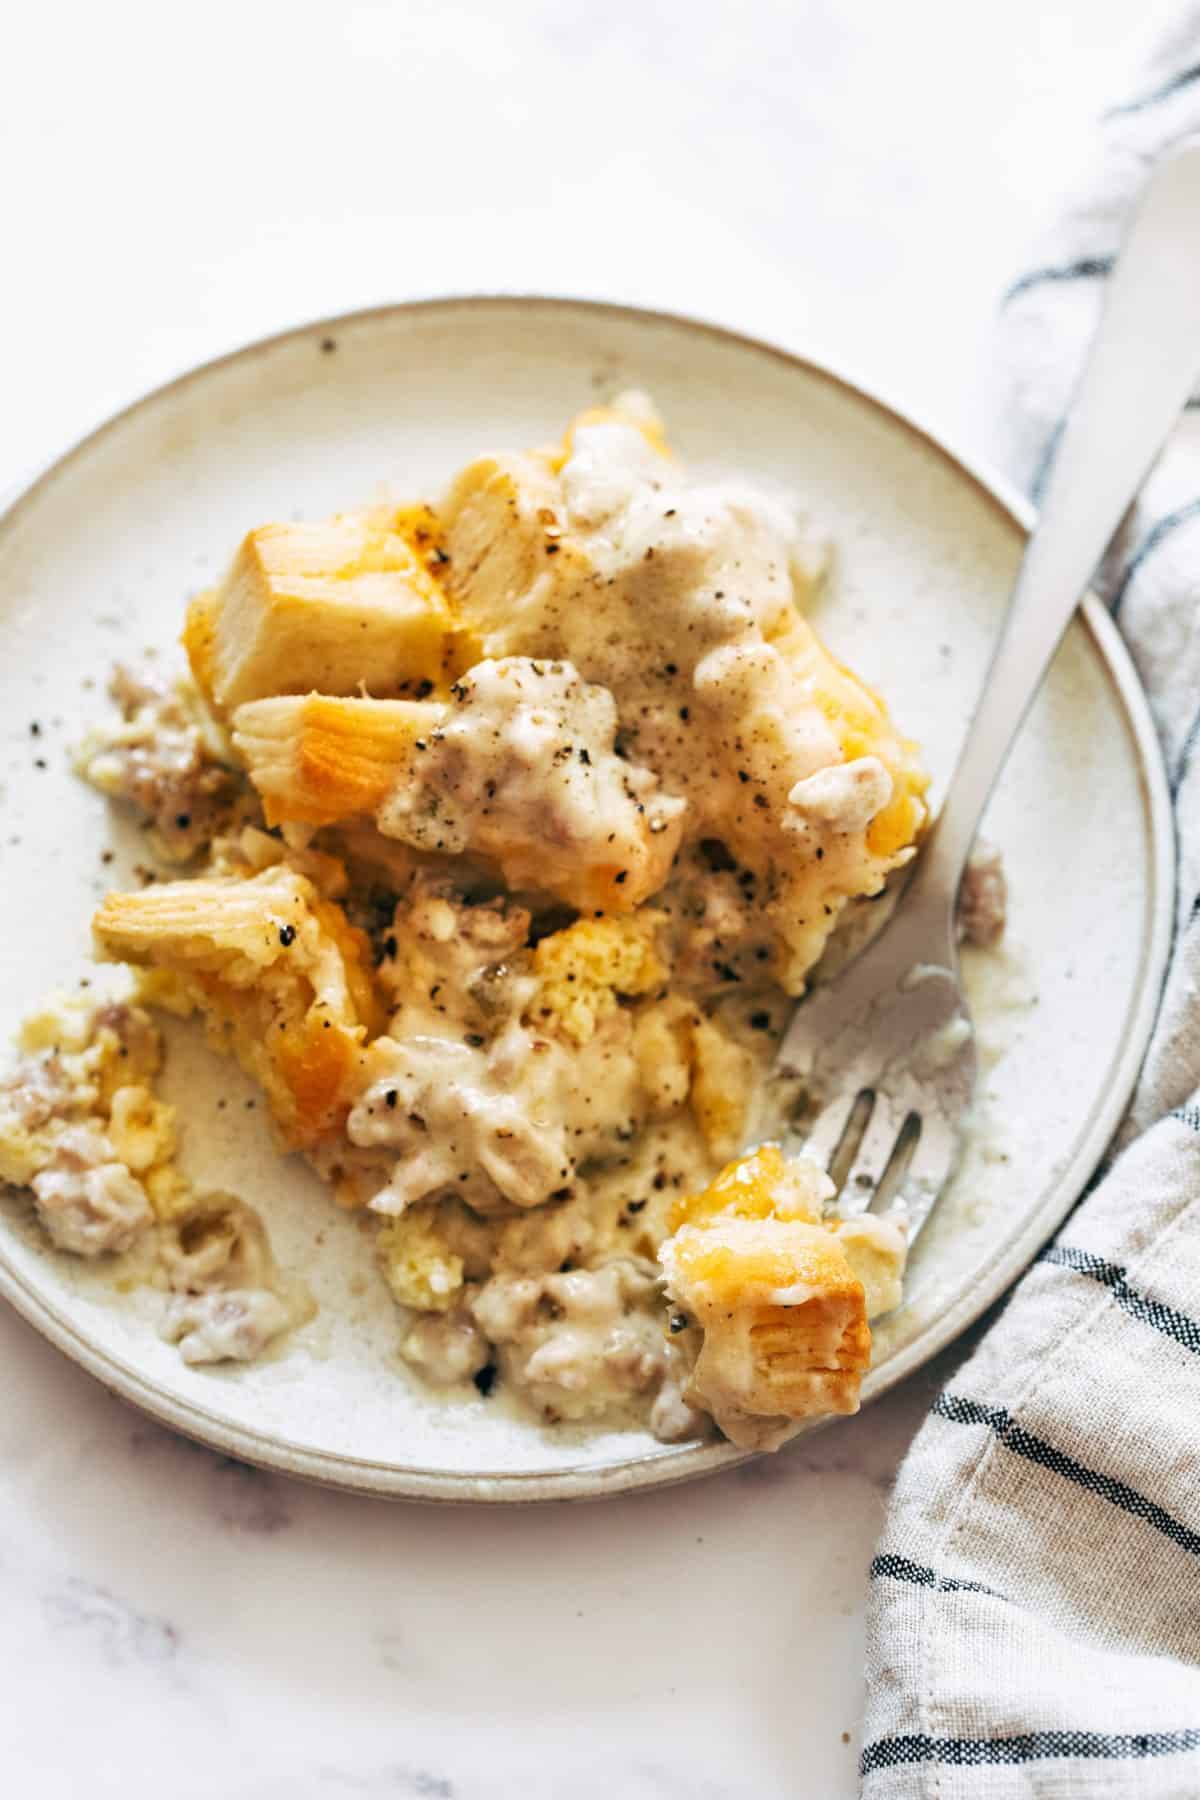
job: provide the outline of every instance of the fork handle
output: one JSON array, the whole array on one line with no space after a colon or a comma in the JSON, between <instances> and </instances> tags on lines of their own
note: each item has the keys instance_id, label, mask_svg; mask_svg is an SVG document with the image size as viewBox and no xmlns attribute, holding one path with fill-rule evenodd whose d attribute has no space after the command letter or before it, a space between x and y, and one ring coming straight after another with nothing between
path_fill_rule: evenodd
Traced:
<instances>
[{"instance_id":1,"label":"fork handle","mask_svg":"<svg viewBox=\"0 0 1200 1800\"><path fill-rule=\"evenodd\" d=\"M961 873L983 811L1012 744L1084 590L1200 375L1200 143L1192 143L1159 162L1152 174L1112 275L1102 316L1057 450L1040 515L1030 539L960 761L904 902L907 916L953 908Z\"/></svg>"}]
</instances>

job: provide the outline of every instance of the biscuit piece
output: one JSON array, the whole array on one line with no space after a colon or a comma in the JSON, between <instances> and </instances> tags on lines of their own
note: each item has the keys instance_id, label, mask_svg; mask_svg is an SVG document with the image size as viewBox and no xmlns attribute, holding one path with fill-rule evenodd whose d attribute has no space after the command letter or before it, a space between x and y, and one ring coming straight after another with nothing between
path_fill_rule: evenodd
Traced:
<instances>
[{"instance_id":1,"label":"biscuit piece","mask_svg":"<svg viewBox=\"0 0 1200 1800\"><path fill-rule=\"evenodd\" d=\"M233 716L233 743L263 801L268 826L294 822L319 826L374 813L420 753L414 745L426 742L446 713L438 702L345 698L313 693L306 696L277 696L239 705Z\"/></svg>"},{"instance_id":2,"label":"biscuit piece","mask_svg":"<svg viewBox=\"0 0 1200 1800\"><path fill-rule=\"evenodd\" d=\"M97 945L106 957L162 972L146 989L147 997L178 1011L200 1010L215 1046L228 1051L263 1085L286 1146L308 1149L341 1129L351 1103L349 1091L361 1044L383 1024L369 971L369 946L364 935L350 926L336 904L321 898L309 880L282 865L247 879L229 877L161 884L136 893L109 895L92 922Z\"/></svg>"},{"instance_id":3,"label":"biscuit piece","mask_svg":"<svg viewBox=\"0 0 1200 1800\"><path fill-rule=\"evenodd\" d=\"M349 514L321 523L268 523L247 534L223 583L191 603L183 640L198 684L219 714L257 698L316 690L328 694L417 695L444 686L472 659L433 570L441 556L434 516L427 508Z\"/></svg>"},{"instance_id":4,"label":"biscuit piece","mask_svg":"<svg viewBox=\"0 0 1200 1800\"><path fill-rule=\"evenodd\" d=\"M685 1398L710 1412L727 1436L744 1447L775 1448L797 1420L858 1410L860 1381L871 1359L870 1317L899 1303L906 1245L902 1230L894 1220L869 1217L822 1220L822 1210L834 1191L825 1173L811 1160L785 1158L778 1145L767 1144L726 1167L704 1192L676 1201L669 1222L673 1233L659 1249L669 1297L686 1323L678 1347L693 1360Z\"/></svg>"},{"instance_id":5,"label":"biscuit piece","mask_svg":"<svg viewBox=\"0 0 1200 1800\"><path fill-rule=\"evenodd\" d=\"M747 1447L776 1447L791 1422L832 1413L853 1413L858 1409L861 1378L869 1365L871 1338L863 1289L835 1236L821 1226L799 1220L729 1218L683 1227L661 1247L660 1256L671 1300L696 1322L703 1334L686 1397L710 1412L728 1438Z\"/></svg>"}]
</instances>

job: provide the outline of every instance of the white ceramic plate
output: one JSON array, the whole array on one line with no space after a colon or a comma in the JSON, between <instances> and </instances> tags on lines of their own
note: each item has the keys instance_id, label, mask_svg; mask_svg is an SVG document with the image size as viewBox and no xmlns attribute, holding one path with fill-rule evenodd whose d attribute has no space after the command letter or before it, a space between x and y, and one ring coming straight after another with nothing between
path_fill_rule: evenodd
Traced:
<instances>
[{"instance_id":1,"label":"white ceramic plate","mask_svg":"<svg viewBox=\"0 0 1200 1800\"><path fill-rule=\"evenodd\" d=\"M86 972L89 911L139 860L136 830L117 831L117 861L100 863L115 831L104 803L69 774L67 747L103 709L103 682L112 659L173 642L187 595L216 577L242 532L269 517L317 516L389 493L434 492L459 463L484 449L546 441L575 409L632 384L652 391L685 458L726 462L795 492L837 547L836 571L819 623L837 650L884 690L903 726L923 742L940 785L951 767L1021 551L1028 514L895 413L825 369L704 325L627 309L535 299L467 299L389 308L296 330L205 367L137 403L56 463L0 520L0 721L4 740L1 1030L5 1037L45 992ZM880 1325L866 1398L877 1395L944 1346L1002 1293L1068 1210L1101 1154L1132 1086L1151 1021L1169 939L1174 851L1162 771L1147 708L1117 634L1092 602L1072 628L1011 761L986 826L1006 858L1013 902L1004 950L972 957L967 971L985 1059L980 1122L962 1169L916 1249L903 1307ZM0 1211L0 1291L50 1339L112 1388L171 1425L240 1457L332 1483L392 1495L465 1501L594 1495L682 1479L738 1459L729 1446L665 1448L641 1432L542 1429L497 1397L442 1400L422 1389L396 1359L397 1316L373 1269L367 1239L298 1162L276 1157L248 1085L182 1027L172 1031L168 1092L186 1103L185 1165L200 1179L240 1192L265 1214L280 1261L305 1273L320 1305L317 1319L259 1366L191 1370L156 1336L157 1296L116 1292L111 1275L50 1251L13 1200Z\"/></svg>"}]
</instances>

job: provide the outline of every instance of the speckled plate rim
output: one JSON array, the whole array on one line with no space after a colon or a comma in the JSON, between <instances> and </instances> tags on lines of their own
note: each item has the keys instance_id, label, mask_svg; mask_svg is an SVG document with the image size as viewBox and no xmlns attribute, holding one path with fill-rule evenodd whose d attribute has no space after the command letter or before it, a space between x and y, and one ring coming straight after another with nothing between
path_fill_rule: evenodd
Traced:
<instances>
[{"instance_id":1,"label":"speckled plate rim","mask_svg":"<svg viewBox=\"0 0 1200 1800\"><path fill-rule=\"evenodd\" d=\"M246 1462L339 1489L376 1497L467 1504L589 1499L676 1484L734 1466L752 1454L719 1443L639 1455L619 1464L526 1474L469 1475L458 1471L419 1470L333 1452L305 1450L281 1438L237 1425L208 1408L174 1398L127 1360L96 1348L61 1308L44 1299L0 1253L0 1294L47 1339L118 1397L192 1439ZM1149 841L1147 916L1138 980L1121 1053L1071 1156L1035 1214L1016 1229L990 1264L983 1279L863 1383L864 1405L885 1393L950 1344L1008 1290L1072 1207L1111 1140L1134 1087L1153 1025L1173 937L1176 844L1167 777L1150 709L1128 651L1103 605L1090 593L1079 610L1128 723L1136 757ZM1008 481L952 447L946 439L824 358L798 353L698 317L584 298L518 293L485 293L397 302L301 323L203 362L110 415L6 498L0 510L0 529L12 523L44 485L137 413L190 388L229 365L261 357L286 343L396 316L519 306L610 317L712 337L836 384L931 450L1027 537L1035 518L1034 508Z\"/></svg>"}]
</instances>

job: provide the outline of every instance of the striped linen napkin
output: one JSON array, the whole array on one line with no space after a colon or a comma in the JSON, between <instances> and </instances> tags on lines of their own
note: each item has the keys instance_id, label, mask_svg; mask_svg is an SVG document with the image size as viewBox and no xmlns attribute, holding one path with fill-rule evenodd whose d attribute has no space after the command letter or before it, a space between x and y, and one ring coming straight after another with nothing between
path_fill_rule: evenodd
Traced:
<instances>
[{"instance_id":1,"label":"striped linen napkin","mask_svg":"<svg viewBox=\"0 0 1200 1800\"><path fill-rule=\"evenodd\" d=\"M1192 402L1107 560L1098 584L1129 644L1153 705L1175 799L1180 858L1176 943L1158 1024L1116 1159L1012 1295L1003 1314L935 1403L900 1472L873 1572L868 1619L868 1693L862 1762L864 1800L1000 1800L1111 1796L1199 1800L1200 1785L1200 396ZM1004 459L1037 496L1129 212L1153 160L1200 128L1200 4L1192 0L1128 98L1105 115L1097 160L1030 267L1004 296L1000 360L1007 376Z\"/></svg>"}]
</instances>

